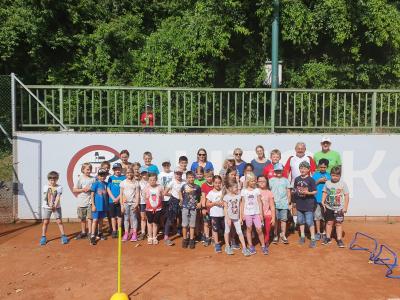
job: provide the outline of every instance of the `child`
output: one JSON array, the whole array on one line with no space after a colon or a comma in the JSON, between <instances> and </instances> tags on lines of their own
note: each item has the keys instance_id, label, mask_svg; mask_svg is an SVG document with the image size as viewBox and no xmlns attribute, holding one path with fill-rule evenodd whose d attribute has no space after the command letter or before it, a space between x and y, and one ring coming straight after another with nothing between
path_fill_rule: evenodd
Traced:
<instances>
[{"instance_id":1,"label":"child","mask_svg":"<svg viewBox=\"0 0 400 300\"><path fill-rule=\"evenodd\" d=\"M157 166L153 164L152 163L152 158L153 160L152 153L148 151L145 151L143 155L144 165L143 167L147 168L148 173L154 173L157 175L159 174L159 170Z\"/></svg>"},{"instance_id":2,"label":"child","mask_svg":"<svg viewBox=\"0 0 400 300\"><path fill-rule=\"evenodd\" d=\"M249 250L251 255L257 254L252 241L252 227L254 223L259 240L261 244L262 252L264 255L268 255L268 248L265 243L262 228L263 213L262 209L261 196L260 190L256 186L256 176L252 173L246 176L247 186L246 188L242 189L241 194L242 199L241 204L241 222L242 224L244 219L246 223L246 229L247 241L249 245Z\"/></svg>"},{"instance_id":3,"label":"child","mask_svg":"<svg viewBox=\"0 0 400 300\"><path fill-rule=\"evenodd\" d=\"M233 155L229 155L224 161L223 166L219 173L220 176L225 180L226 173L228 168L235 169L236 169L235 164L235 159Z\"/></svg>"},{"instance_id":4,"label":"child","mask_svg":"<svg viewBox=\"0 0 400 300\"><path fill-rule=\"evenodd\" d=\"M149 182L144 191L144 195L146 203L146 213L148 233L148 245L152 244L154 245L158 244L157 234L161 216L162 212L163 189L157 182L157 174L153 173L150 173L148 178Z\"/></svg>"},{"instance_id":5,"label":"child","mask_svg":"<svg viewBox=\"0 0 400 300\"><path fill-rule=\"evenodd\" d=\"M154 116L153 112L152 107L151 105L146 105L145 111L141 114L140 120L142 125L144 128L144 132L153 132L154 130L153 125L154 127Z\"/></svg>"},{"instance_id":6,"label":"child","mask_svg":"<svg viewBox=\"0 0 400 300\"><path fill-rule=\"evenodd\" d=\"M213 184L214 188L208 193L206 197L207 201L207 206L210 210L211 221L212 227L212 233L215 245L215 253L222 253L220 242L219 244L219 233L224 230L224 203L222 197L222 177L216 174L213 178Z\"/></svg>"},{"instance_id":7,"label":"child","mask_svg":"<svg viewBox=\"0 0 400 300\"><path fill-rule=\"evenodd\" d=\"M197 166L195 173L196 177L194 181L194 183L200 187L201 187L204 182L205 184L206 179L204 177L204 168L200 166L198 168Z\"/></svg>"},{"instance_id":8,"label":"child","mask_svg":"<svg viewBox=\"0 0 400 300\"><path fill-rule=\"evenodd\" d=\"M121 163L113 163L113 175L109 177L108 182L107 190L109 197L109 214L111 219L112 225L112 238L118 238L117 231L117 222L119 228L122 223L121 207L120 196L120 183L127 178L121 174L122 168Z\"/></svg>"},{"instance_id":9,"label":"child","mask_svg":"<svg viewBox=\"0 0 400 300\"><path fill-rule=\"evenodd\" d=\"M46 236L47 230L51 215L53 214L56 219L57 224L61 233L61 244L68 244L68 239L65 234L63 225L62 220L62 214L60 202L61 197L62 193L62 187L56 183L59 179L59 175L56 171L52 171L48 173L48 184L44 186L43 191L44 191L42 209L42 216L43 220L42 231L42 235L40 241L40 245L46 245L47 241Z\"/></svg>"},{"instance_id":10,"label":"child","mask_svg":"<svg viewBox=\"0 0 400 300\"><path fill-rule=\"evenodd\" d=\"M90 194L91 185L95 182L95 178L91 177L90 175L92 171L92 165L89 163L83 163L81 169L81 174L75 184L73 188L73 193L79 193L77 196L78 203L77 214L81 222L81 232L74 238L77 240L87 237L86 230L86 223L87 221L88 235L90 238L91 232L92 223L91 204L91 192Z\"/></svg>"},{"instance_id":11,"label":"child","mask_svg":"<svg viewBox=\"0 0 400 300\"><path fill-rule=\"evenodd\" d=\"M96 229L99 224L99 232L99 236L103 236L102 235L101 231L103 223L103 219L106 215L107 207L107 186L106 177L108 176L108 172L104 169L99 168L97 176L98 180L92 184L91 191L91 200L92 216L93 218L91 235L90 240L91 245L96 245L97 241L95 234ZM104 237L101 239L105 239Z\"/></svg>"},{"instance_id":12,"label":"child","mask_svg":"<svg viewBox=\"0 0 400 300\"><path fill-rule=\"evenodd\" d=\"M139 182L141 179L140 173L139 171L141 166L140 163L136 162L133 162L131 166L133 170L134 175L134 179Z\"/></svg>"},{"instance_id":13,"label":"child","mask_svg":"<svg viewBox=\"0 0 400 300\"><path fill-rule=\"evenodd\" d=\"M203 232L204 234L202 242L205 247L209 246L211 242L210 233L210 220L209 209L207 209L207 204L206 206L207 201L206 198L209 192L214 189L213 184L213 179L214 175L212 171L208 171L205 173L205 177L206 181L202 184L201 189L202 194L201 201L201 212L203 220Z\"/></svg>"},{"instance_id":14,"label":"child","mask_svg":"<svg viewBox=\"0 0 400 300\"><path fill-rule=\"evenodd\" d=\"M270 154L271 162L271 164L268 164L264 169L263 174L265 178L271 179L275 174L274 166L280 161L281 157L281 151L278 149L273 149Z\"/></svg>"},{"instance_id":15,"label":"child","mask_svg":"<svg viewBox=\"0 0 400 300\"><path fill-rule=\"evenodd\" d=\"M169 239L170 227L173 225L175 225L179 212L180 193L184 182L182 179L182 175L183 173L179 167L174 170L174 179L170 182L165 190L164 195L170 197L166 214L166 221L164 229L164 243L168 246L172 246L175 244Z\"/></svg>"},{"instance_id":16,"label":"child","mask_svg":"<svg viewBox=\"0 0 400 300\"><path fill-rule=\"evenodd\" d=\"M124 217L124 226L125 232L122 241L127 241L129 238L132 242L137 241L137 227L138 223L137 216L137 210L139 203L139 198L140 194L139 183L134 178L134 173L133 168L128 168L126 172L126 179L122 181L120 185L121 205L121 210Z\"/></svg>"},{"instance_id":17,"label":"child","mask_svg":"<svg viewBox=\"0 0 400 300\"><path fill-rule=\"evenodd\" d=\"M145 196L144 192L148 184L149 179L147 169L141 166L139 170L141 178L139 182L140 192L140 207L141 227L141 232L139 236L138 235L138 240L142 240L145 238L146 232L146 227L147 223L146 216L146 205Z\"/></svg>"},{"instance_id":18,"label":"child","mask_svg":"<svg viewBox=\"0 0 400 300\"><path fill-rule=\"evenodd\" d=\"M241 227L240 218L240 204L241 198L238 192L239 191L237 183L233 181L226 186L227 190L227 194L223 198L224 204L225 226L225 232L224 236L225 242L225 252L229 255L233 255L233 250L230 246L230 234L232 223L235 228L242 246L242 252L244 256L251 256L250 252L247 248L245 242Z\"/></svg>"},{"instance_id":19,"label":"child","mask_svg":"<svg viewBox=\"0 0 400 300\"><path fill-rule=\"evenodd\" d=\"M164 191L173 179L174 177L174 172L172 172L171 168L171 164L169 161L165 161L162 163L163 171L158 175L160 185L164 188ZM168 203L170 199L170 196L164 193L162 215L160 224L164 225L165 223L166 217L166 213L168 209Z\"/></svg>"},{"instance_id":20,"label":"child","mask_svg":"<svg viewBox=\"0 0 400 300\"><path fill-rule=\"evenodd\" d=\"M244 174L241 178L240 176L240 184L241 188L240 189L246 188L247 186L246 180L245 179L247 175L253 173L254 169L254 166L250 163L246 163L245 167L244 168Z\"/></svg>"},{"instance_id":21,"label":"child","mask_svg":"<svg viewBox=\"0 0 400 300\"><path fill-rule=\"evenodd\" d=\"M186 172L189 170L187 169L188 163L188 158L185 156L180 156L178 160L178 163L179 167L183 173L182 178L185 182L186 178Z\"/></svg>"},{"instance_id":22,"label":"child","mask_svg":"<svg viewBox=\"0 0 400 300\"><path fill-rule=\"evenodd\" d=\"M334 222L336 227L337 243L338 247L344 248L345 246L342 240L342 224L344 220L344 214L347 213L349 202L349 192L348 188L346 184L341 178L341 166L336 166L331 169L331 180L327 181L323 189L322 204L325 210L325 220L327 221L326 230L326 237L323 242L324 245L331 243L331 235Z\"/></svg>"},{"instance_id":23,"label":"child","mask_svg":"<svg viewBox=\"0 0 400 300\"><path fill-rule=\"evenodd\" d=\"M315 180L309 175L310 169L310 164L306 161L302 161L299 166L300 174L301 175L295 178L293 187L294 191L294 197L296 205L297 213L297 220L300 227L300 237L299 244L305 244L305 223L309 226L310 233L311 235L310 248L315 248L316 246L314 223L313 213L315 206L315 194L317 193L316 188Z\"/></svg>"},{"instance_id":24,"label":"child","mask_svg":"<svg viewBox=\"0 0 400 300\"><path fill-rule=\"evenodd\" d=\"M120 153L120 157L122 169L121 172L122 175L126 175L127 169L130 168L132 164L129 161L129 157L130 155L128 150L122 150Z\"/></svg>"},{"instance_id":25,"label":"child","mask_svg":"<svg viewBox=\"0 0 400 300\"><path fill-rule=\"evenodd\" d=\"M102 169L108 173L106 174L110 174L109 173L111 166L109 161L102 161L100 165L100 169ZM108 209L106 212L109 229L109 233L111 236L112 232L112 223L110 215L108 211ZM107 175L105 181L108 182L109 176L110 175ZM95 169L95 173L99 171L98 170L96 171ZM97 181L97 176L96 179Z\"/></svg>"},{"instance_id":26,"label":"child","mask_svg":"<svg viewBox=\"0 0 400 300\"><path fill-rule=\"evenodd\" d=\"M288 217L288 210L291 205L291 196L290 183L287 178L283 177L283 173L284 167L282 163L276 163L274 166L274 177L270 179L269 184L274 197L275 211L276 221L278 222L274 228L274 234L273 243L277 244L279 239L278 236L278 228L280 225L280 235L281 241L285 244L289 243L286 237L286 228Z\"/></svg>"},{"instance_id":27,"label":"child","mask_svg":"<svg viewBox=\"0 0 400 300\"><path fill-rule=\"evenodd\" d=\"M271 226L275 226L275 211L274 198L273 194L269 189L269 184L268 179L263 176L259 176L257 179L258 184L258 188L260 189L262 205L263 212L264 218L264 240L266 245L269 245L270 231Z\"/></svg>"},{"instance_id":28,"label":"child","mask_svg":"<svg viewBox=\"0 0 400 300\"><path fill-rule=\"evenodd\" d=\"M228 168L226 172L225 180L224 181L226 186L229 182L235 181L238 185L239 191L241 188L240 182L239 180L239 176L236 167L232 168Z\"/></svg>"},{"instance_id":29,"label":"child","mask_svg":"<svg viewBox=\"0 0 400 300\"><path fill-rule=\"evenodd\" d=\"M190 249L194 249L195 247L194 233L196 225L196 220L197 210L200 206L201 190L199 186L194 183L195 180L193 172L188 171L186 175L187 182L182 186L181 191L180 198L182 205L182 236L183 234L182 247L187 249L188 245ZM187 228L189 226L189 233L190 241L187 237Z\"/></svg>"},{"instance_id":30,"label":"child","mask_svg":"<svg viewBox=\"0 0 400 300\"><path fill-rule=\"evenodd\" d=\"M314 213L314 219L316 227L316 232L315 236L317 242L321 239L321 223L324 221L322 203L321 205L323 189L327 180L331 180L331 177L327 169L329 165L329 160L325 159L321 159L318 163L318 171L313 174L313 179L315 180L317 188L317 193L315 197L317 204ZM324 235L326 230L323 230Z\"/></svg>"}]
</instances>

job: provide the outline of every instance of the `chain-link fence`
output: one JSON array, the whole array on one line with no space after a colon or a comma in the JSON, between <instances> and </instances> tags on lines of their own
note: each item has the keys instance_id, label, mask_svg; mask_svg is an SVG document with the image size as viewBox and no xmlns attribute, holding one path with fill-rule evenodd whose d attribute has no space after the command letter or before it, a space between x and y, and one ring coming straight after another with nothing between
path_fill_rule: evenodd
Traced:
<instances>
[{"instance_id":1,"label":"chain-link fence","mask_svg":"<svg viewBox=\"0 0 400 300\"><path fill-rule=\"evenodd\" d=\"M11 135L12 126L11 125L11 75L0 75L0 124L9 135ZM12 147L8 140L6 135L0 130L0 156L5 153L11 153Z\"/></svg>"}]
</instances>

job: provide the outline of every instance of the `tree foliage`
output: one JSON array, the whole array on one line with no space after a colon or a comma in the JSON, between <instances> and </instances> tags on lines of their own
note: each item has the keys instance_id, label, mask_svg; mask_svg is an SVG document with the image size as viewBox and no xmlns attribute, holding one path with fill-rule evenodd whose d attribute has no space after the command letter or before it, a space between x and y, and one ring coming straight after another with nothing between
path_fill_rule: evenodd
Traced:
<instances>
[{"instance_id":1,"label":"tree foliage","mask_svg":"<svg viewBox=\"0 0 400 300\"><path fill-rule=\"evenodd\" d=\"M167 1L145 0L62 0L58 1L42 0L3 0L0 9L0 74L15 72L30 83L95 84L127 84L146 86L262 87L265 76L264 65L271 55L272 0L173 0ZM397 87L400 76L400 1L380 0L281 0L279 57L283 62L284 87L337 88L358 88Z\"/></svg>"}]
</instances>

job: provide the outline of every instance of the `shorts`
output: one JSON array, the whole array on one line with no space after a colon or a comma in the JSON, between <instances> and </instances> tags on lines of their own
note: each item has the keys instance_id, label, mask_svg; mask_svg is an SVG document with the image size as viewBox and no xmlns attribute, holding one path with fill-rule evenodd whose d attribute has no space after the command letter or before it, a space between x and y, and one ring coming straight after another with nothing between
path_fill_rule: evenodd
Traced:
<instances>
[{"instance_id":1,"label":"shorts","mask_svg":"<svg viewBox=\"0 0 400 300\"><path fill-rule=\"evenodd\" d=\"M167 211L166 209L166 214L167 218L171 220L175 220L177 217L179 213L179 199L175 198L176 197L171 196L169 201L167 202L168 204Z\"/></svg>"},{"instance_id":2,"label":"shorts","mask_svg":"<svg viewBox=\"0 0 400 300\"><path fill-rule=\"evenodd\" d=\"M314 211L314 219L315 221L324 220L324 216L323 211L322 204L318 203L317 204Z\"/></svg>"},{"instance_id":3,"label":"shorts","mask_svg":"<svg viewBox=\"0 0 400 300\"><path fill-rule=\"evenodd\" d=\"M146 212L146 204L139 204L140 208L140 211L141 213Z\"/></svg>"},{"instance_id":4,"label":"shorts","mask_svg":"<svg viewBox=\"0 0 400 300\"><path fill-rule=\"evenodd\" d=\"M54 212L53 210L46 208L42 208L42 219L50 219L52 214L53 214L55 219L62 219L62 216L61 207L57 208L56 208Z\"/></svg>"},{"instance_id":5,"label":"shorts","mask_svg":"<svg viewBox=\"0 0 400 300\"><path fill-rule=\"evenodd\" d=\"M102 219L106 217L106 212L104 211L94 211L96 212L92 212L92 216L93 220Z\"/></svg>"},{"instance_id":6,"label":"shorts","mask_svg":"<svg viewBox=\"0 0 400 300\"><path fill-rule=\"evenodd\" d=\"M211 220L211 218L209 214L209 213L208 209L205 215L202 214L203 222L209 224L210 224Z\"/></svg>"},{"instance_id":7,"label":"shorts","mask_svg":"<svg viewBox=\"0 0 400 300\"><path fill-rule=\"evenodd\" d=\"M261 222L262 224L261 220L260 215L256 214L258 215L245 215L245 220L246 226L247 228L251 228L253 224L257 228L255 229L260 229L262 227Z\"/></svg>"},{"instance_id":8,"label":"shorts","mask_svg":"<svg viewBox=\"0 0 400 300\"><path fill-rule=\"evenodd\" d=\"M276 214L276 219L281 221L286 222L288 219L288 209L277 209L275 210Z\"/></svg>"},{"instance_id":9,"label":"shorts","mask_svg":"<svg viewBox=\"0 0 400 300\"><path fill-rule=\"evenodd\" d=\"M236 232L239 236L242 235L243 235L241 227L240 220L238 219L231 219L225 218L225 234L226 234L230 233L232 224L233 224L236 230Z\"/></svg>"},{"instance_id":10,"label":"shorts","mask_svg":"<svg viewBox=\"0 0 400 300\"><path fill-rule=\"evenodd\" d=\"M313 212L311 211L303 211L297 210L297 222L299 225L303 225L306 224L310 227L313 227L314 225L314 219Z\"/></svg>"},{"instance_id":11,"label":"shorts","mask_svg":"<svg viewBox=\"0 0 400 300\"><path fill-rule=\"evenodd\" d=\"M196 226L196 217L197 213L196 209L194 209L182 208L182 227L186 227L188 226L191 228L195 228Z\"/></svg>"},{"instance_id":12,"label":"shorts","mask_svg":"<svg viewBox=\"0 0 400 300\"><path fill-rule=\"evenodd\" d=\"M162 208L163 214L165 214L168 208L169 202L170 201L162 201Z\"/></svg>"},{"instance_id":13,"label":"shorts","mask_svg":"<svg viewBox=\"0 0 400 300\"><path fill-rule=\"evenodd\" d=\"M343 223L344 219L344 214L342 210L336 211L332 210L328 208L326 208L325 215L325 220L328 221L334 221L337 223Z\"/></svg>"},{"instance_id":14,"label":"shorts","mask_svg":"<svg viewBox=\"0 0 400 300\"><path fill-rule=\"evenodd\" d=\"M162 211L160 210L158 211L154 211L156 212L150 211L146 211L146 214L147 220L149 224L154 224L152 223L158 224L160 223L160 219L162 214Z\"/></svg>"},{"instance_id":15,"label":"shorts","mask_svg":"<svg viewBox=\"0 0 400 300\"><path fill-rule=\"evenodd\" d=\"M225 224L224 217L212 217L211 215L211 220L212 228L213 232L218 232L216 233L223 231L224 229Z\"/></svg>"},{"instance_id":16,"label":"shorts","mask_svg":"<svg viewBox=\"0 0 400 300\"><path fill-rule=\"evenodd\" d=\"M78 217L81 221L85 221L87 219L92 219L92 211L90 206L88 207L78 207L77 209L77 213Z\"/></svg>"},{"instance_id":17,"label":"shorts","mask_svg":"<svg viewBox=\"0 0 400 300\"><path fill-rule=\"evenodd\" d=\"M117 218L115 217L121 218L121 205L118 203L109 203L108 208L109 216L112 218Z\"/></svg>"}]
</instances>

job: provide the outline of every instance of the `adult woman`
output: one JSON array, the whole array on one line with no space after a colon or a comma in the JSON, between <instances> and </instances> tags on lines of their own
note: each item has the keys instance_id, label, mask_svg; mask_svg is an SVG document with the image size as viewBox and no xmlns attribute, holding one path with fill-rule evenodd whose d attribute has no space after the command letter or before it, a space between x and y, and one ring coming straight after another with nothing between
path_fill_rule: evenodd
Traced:
<instances>
[{"instance_id":1,"label":"adult woman","mask_svg":"<svg viewBox=\"0 0 400 300\"><path fill-rule=\"evenodd\" d=\"M242 160L242 158L243 150L240 148L235 148L235 151L234 149L233 154L235 158L235 164L238 172L239 177L243 176L244 172L244 167L245 169L246 162Z\"/></svg>"},{"instance_id":2,"label":"adult woman","mask_svg":"<svg viewBox=\"0 0 400 300\"><path fill-rule=\"evenodd\" d=\"M199 166L203 167L203 168L205 172L214 170L213 164L209 161L207 159L207 152L204 148L200 148L197 153L197 161L193 162L190 169L191 169L192 172L196 172L196 170Z\"/></svg>"},{"instance_id":3,"label":"adult woman","mask_svg":"<svg viewBox=\"0 0 400 300\"><path fill-rule=\"evenodd\" d=\"M126 175L126 172L128 168L133 164L129 162L129 157L130 155L128 150L122 150L120 153L120 157L122 169L121 172L122 175Z\"/></svg>"},{"instance_id":4,"label":"adult woman","mask_svg":"<svg viewBox=\"0 0 400 300\"><path fill-rule=\"evenodd\" d=\"M265 167L271 163L271 161L265 158L265 151L263 146L262 145L258 145L255 149L257 156L256 158L251 161L252 166L253 164L254 169L254 173L257 177L263 175L263 171Z\"/></svg>"}]
</instances>

